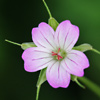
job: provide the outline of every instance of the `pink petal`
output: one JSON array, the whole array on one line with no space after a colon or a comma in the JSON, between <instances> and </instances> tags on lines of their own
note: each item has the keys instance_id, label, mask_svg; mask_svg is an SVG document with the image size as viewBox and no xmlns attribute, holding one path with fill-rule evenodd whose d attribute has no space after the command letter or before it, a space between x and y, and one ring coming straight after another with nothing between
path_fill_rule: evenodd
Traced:
<instances>
[{"instance_id":1,"label":"pink petal","mask_svg":"<svg viewBox=\"0 0 100 100\"><path fill-rule=\"evenodd\" d=\"M48 66L48 64L52 61L52 57L50 53L48 51L44 50L41 48L35 47L31 47L33 48L29 48L24 51L22 55L22 59L24 60L24 67L26 71L30 72L34 72L42 69Z\"/></svg>"},{"instance_id":2,"label":"pink petal","mask_svg":"<svg viewBox=\"0 0 100 100\"><path fill-rule=\"evenodd\" d=\"M55 48L54 39L54 32L52 28L47 24L43 22L39 24L38 28L33 28L32 31L32 38L35 44L40 47L40 46L51 50Z\"/></svg>"},{"instance_id":3,"label":"pink petal","mask_svg":"<svg viewBox=\"0 0 100 100\"><path fill-rule=\"evenodd\" d=\"M67 57L63 62L63 67L71 74L78 76L80 76L80 77L84 75L84 69L89 67L89 63L88 59L85 55L85 54L79 51L75 50L71 50L67 55Z\"/></svg>"},{"instance_id":4,"label":"pink petal","mask_svg":"<svg viewBox=\"0 0 100 100\"><path fill-rule=\"evenodd\" d=\"M47 68L46 77L47 75L47 80L52 87L56 88L61 87L65 88L69 86L70 80L70 74L61 66L59 62L53 61L52 64L50 64Z\"/></svg>"},{"instance_id":5,"label":"pink petal","mask_svg":"<svg viewBox=\"0 0 100 100\"><path fill-rule=\"evenodd\" d=\"M55 40L59 48L60 46L61 48L66 50L67 48L68 51L72 49L73 45L74 46L78 39L79 35L79 28L77 26L70 24L72 23L68 20L61 22L57 28L56 32L54 38L55 36Z\"/></svg>"},{"instance_id":6,"label":"pink petal","mask_svg":"<svg viewBox=\"0 0 100 100\"><path fill-rule=\"evenodd\" d=\"M83 69L84 69L89 67L89 61L87 57L83 52L75 50L71 50L68 54L67 57L73 60L78 63L81 67Z\"/></svg>"}]
</instances>

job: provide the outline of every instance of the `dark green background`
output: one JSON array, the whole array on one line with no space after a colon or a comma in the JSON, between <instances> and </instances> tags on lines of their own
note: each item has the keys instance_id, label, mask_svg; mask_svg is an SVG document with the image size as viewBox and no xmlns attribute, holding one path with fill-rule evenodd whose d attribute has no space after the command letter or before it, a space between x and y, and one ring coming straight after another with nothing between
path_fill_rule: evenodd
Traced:
<instances>
[{"instance_id":1,"label":"dark green background","mask_svg":"<svg viewBox=\"0 0 100 100\"><path fill-rule=\"evenodd\" d=\"M3 40L8 39L19 43L28 42L32 41L31 36L31 31L33 27L37 27L40 22L48 22L48 18L49 18L48 14L42 2L42 0L0 0L0 100L35 100L36 90L36 84L39 72L31 73L26 72L24 69L24 63L21 57L23 50L19 47L8 43ZM53 17L54 17L60 22L64 20L69 20L80 28L80 37L76 45L78 45L84 43L88 43L92 45L96 49L100 50L100 0L46 0L47 3L52 13ZM91 100L100 100L95 94L88 89L84 90L77 85L76 84L76 83L71 82L69 87L65 89L61 88L55 89L53 89L46 81L42 86L40 94L40 99L38 100ZM85 52L88 57L90 62L90 68L89 68L85 70L85 76L87 77L93 81L97 84L100 85L100 55L98 55L91 51Z\"/></svg>"}]
</instances>

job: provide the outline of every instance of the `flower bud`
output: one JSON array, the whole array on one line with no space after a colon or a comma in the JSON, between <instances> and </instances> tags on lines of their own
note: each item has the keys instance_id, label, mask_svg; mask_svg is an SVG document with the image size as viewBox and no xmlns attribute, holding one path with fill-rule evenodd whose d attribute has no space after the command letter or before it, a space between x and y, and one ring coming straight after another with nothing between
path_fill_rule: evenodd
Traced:
<instances>
[{"instance_id":1,"label":"flower bud","mask_svg":"<svg viewBox=\"0 0 100 100\"><path fill-rule=\"evenodd\" d=\"M54 32L59 24L56 20L57 19L55 19L51 17L48 21L48 23L54 30Z\"/></svg>"},{"instance_id":2,"label":"flower bud","mask_svg":"<svg viewBox=\"0 0 100 100\"><path fill-rule=\"evenodd\" d=\"M27 43L22 43L21 46L22 49L25 50L28 48L32 47L36 47L36 45L32 42L25 42Z\"/></svg>"}]
</instances>

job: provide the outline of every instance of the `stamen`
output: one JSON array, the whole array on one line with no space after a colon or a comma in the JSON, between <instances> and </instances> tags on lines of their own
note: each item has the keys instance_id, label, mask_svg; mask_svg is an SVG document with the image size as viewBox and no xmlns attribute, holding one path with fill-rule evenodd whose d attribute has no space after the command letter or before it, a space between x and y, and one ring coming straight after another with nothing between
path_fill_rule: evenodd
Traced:
<instances>
[{"instance_id":1,"label":"stamen","mask_svg":"<svg viewBox=\"0 0 100 100\"><path fill-rule=\"evenodd\" d=\"M58 60L62 59L63 57L59 55L57 55Z\"/></svg>"},{"instance_id":2,"label":"stamen","mask_svg":"<svg viewBox=\"0 0 100 100\"><path fill-rule=\"evenodd\" d=\"M58 53L52 52L52 56L57 55L57 54Z\"/></svg>"},{"instance_id":3,"label":"stamen","mask_svg":"<svg viewBox=\"0 0 100 100\"><path fill-rule=\"evenodd\" d=\"M58 54L60 52L60 48L59 48L57 53L56 53L52 51L52 56L57 56L58 61L59 60L63 58L63 57Z\"/></svg>"},{"instance_id":4,"label":"stamen","mask_svg":"<svg viewBox=\"0 0 100 100\"><path fill-rule=\"evenodd\" d=\"M51 55L53 56L58 55L55 53L53 54Z\"/></svg>"},{"instance_id":5,"label":"stamen","mask_svg":"<svg viewBox=\"0 0 100 100\"><path fill-rule=\"evenodd\" d=\"M58 57L62 59L63 57L59 55L57 56L60 56Z\"/></svg>"},{"instance_id":6,"label":"stamen","mask_svg":"<svg viewBox=\"0 0 100 100\"><path fill-rule=\"evenodd\" d=\"M57 53L61 52L60 51L60 48L59 48Z\"/></svg>"}]
</instances>

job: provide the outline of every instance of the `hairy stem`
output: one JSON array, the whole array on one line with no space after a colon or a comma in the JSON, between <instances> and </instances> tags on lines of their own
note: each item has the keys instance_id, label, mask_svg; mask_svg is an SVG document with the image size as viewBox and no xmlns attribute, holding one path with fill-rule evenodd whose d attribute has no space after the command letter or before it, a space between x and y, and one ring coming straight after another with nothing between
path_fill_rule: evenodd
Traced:
<instances>
[{"instance_id":1,"label":"hairy stem","mask_svg":"<svg viewBox=\"0 0 100 100\"><path fill-rule=\"evenodd\" d=\"M82 84L80 84L78 80L74 81L82 88L85 89L85 85L84 87Z\"/></svg>"},{"instance_id":2,"label":"hairy stem","mask_svg":"<svg viewBox=\"0 0 100 100\"><path fill-rule=\"evenodd\" d=\"M40 84L37 88L36 99L37 100L38 100L39 96L39 93L41 85Z\"/></svg>"},{"instance_id":3,"label":"hairy stem","mask_svg":"<svg viewBox=\"0 0 100 100\"><path fill-rule=\"evenodd\" d=\"M11 43L15 45L21 46L21 44L15 42L5 39L5 41Z\"/></svg>"},{"instance_id":4,"label":"hairy stem","mask_svg":"<svg viewBox=\"0 0 100 100\"><path fill-rule=\"evenodd\" d=\"M93 48L92 51L96 52L96 53L100 54L100 51L97 50Z\"/></svg>"},{"instance_id":5,"label":"hairy stem","mask_svg":"<svg viewBox=\"0 0 100 100\"><path fill-rule=\"evenodd\" d=\"M99 97L100 97L100 87L88 79L89 78L83 77L78 77L79 82L80 81L92 91Z\"/></svg>"},{"instance_id":6,"label":"hairy stem","mask_svg":"<svg viewBox=\"0 0 100 100\"><path fill-rule=\"evenodd\" d=\"M52 17L50 10L47 5L45 1L46 0L43 0L43 2L45 6L50 17L51 19Z\"/></svg>"}]
</instances>

